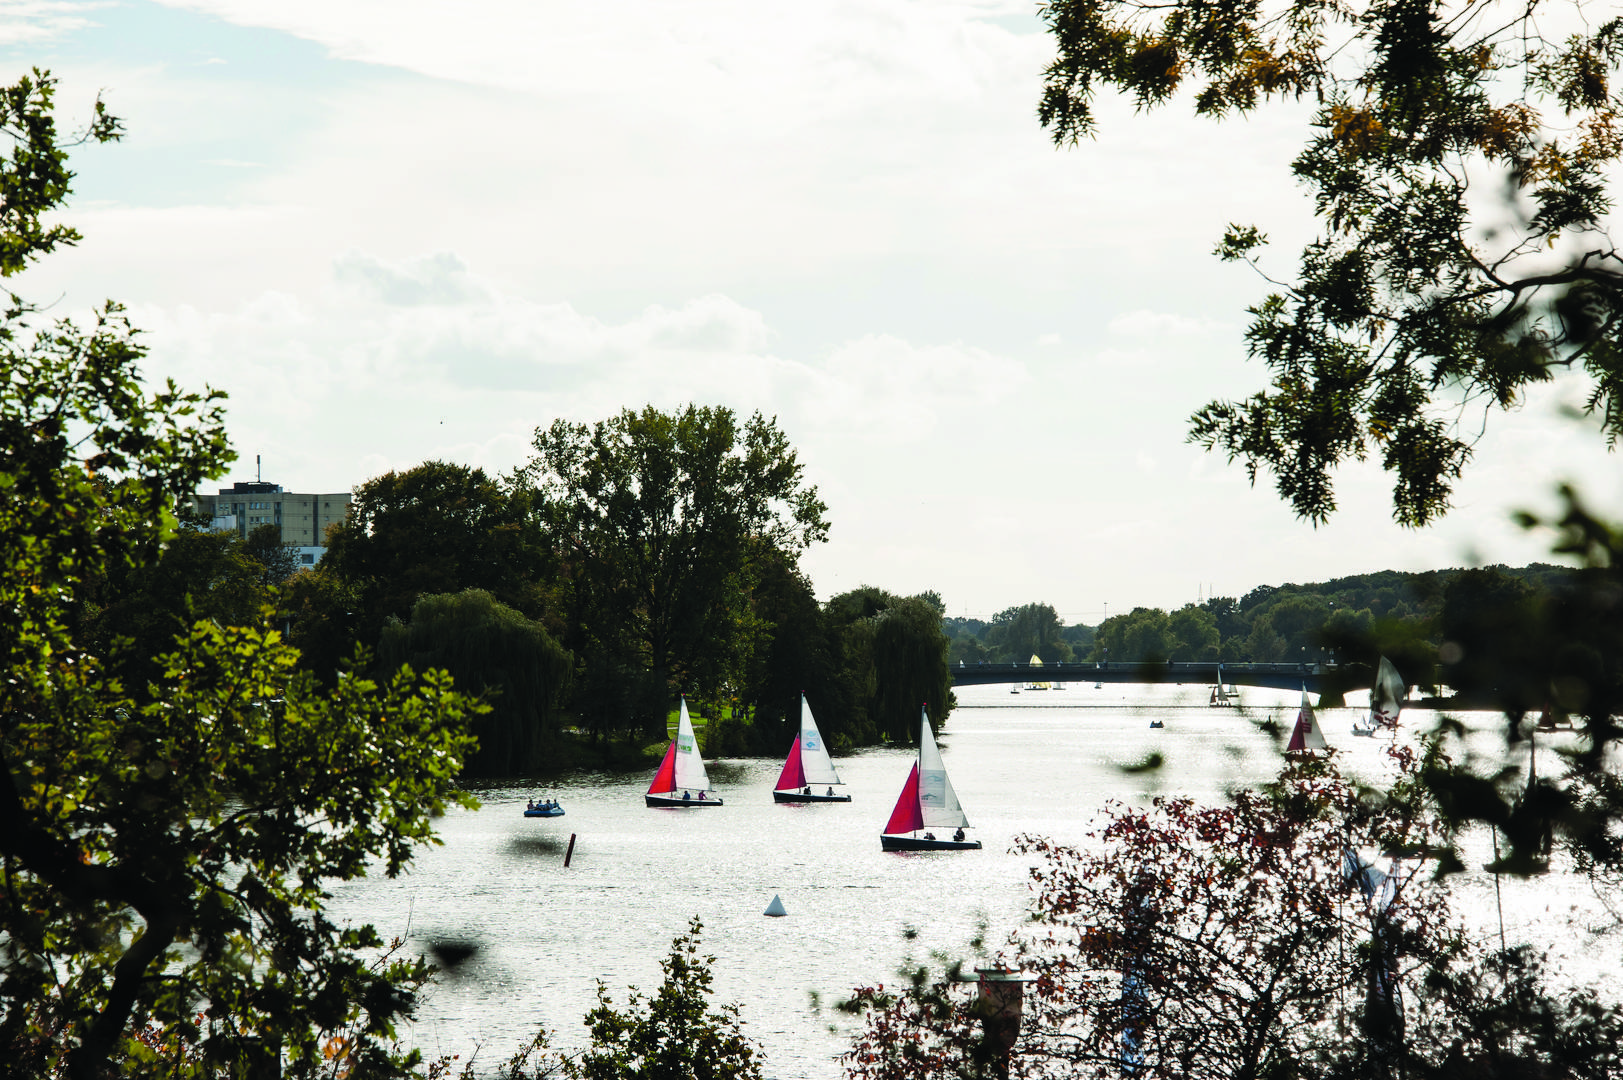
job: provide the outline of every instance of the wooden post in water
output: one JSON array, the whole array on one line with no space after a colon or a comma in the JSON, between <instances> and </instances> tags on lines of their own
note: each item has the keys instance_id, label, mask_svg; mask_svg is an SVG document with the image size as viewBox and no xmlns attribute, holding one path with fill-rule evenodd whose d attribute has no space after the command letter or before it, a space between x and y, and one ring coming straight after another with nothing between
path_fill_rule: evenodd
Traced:
<instances>
[{"instance_id":1,"label":"wooden post in water","mask_svg":"<svg viewBox=\"0 0 1623 1080\"><path fill-rule=\"evenodd\" d=\"M576 834L572 832L566 853L564 865L568 869L572 856L573 849L576 841Z\"/></svg>"}]
</instances>

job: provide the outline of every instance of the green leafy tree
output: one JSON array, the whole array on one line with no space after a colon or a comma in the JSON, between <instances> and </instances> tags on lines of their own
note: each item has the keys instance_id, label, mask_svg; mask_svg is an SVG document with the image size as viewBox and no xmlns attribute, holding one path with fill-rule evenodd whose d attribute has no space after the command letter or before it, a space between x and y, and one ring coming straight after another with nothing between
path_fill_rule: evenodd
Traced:
<instances>
[{"instance_id":1,"label":"green leafy tree","mask_svg":"<svg viewBox=\"0 0 1623 1080\"><path fill-rule=\"evenodd\" d=\"M1169 659L1184 662L1207 661L1215 660L1219 655L1220 637L1215 616L1210 612L1190 604L1170 613L1168 617L1168 629L1175 643Z\"/></svg>"},{"instance_id":2,"label":"green leafy tree","mask_svg":"<svg viewBox=\"0 0 1623 1080\"><path fill-rule=\"evenodd\" d=\"M569 689L574 669L573 656L556 643L542 625L497 602L487 591L471 589L454 594L421 596L415 603L409 623L394 621L384 626L378 657L385 671L404 665L419 670L437 669L447 671L465 691L483 695L490 709L473 725L479 748L465 759L468 773L478 776L522 776L542 766L558 737L557 710Z\"/></svg>"},{"instance_id":3,"label":"green leafy tree","mask_svg":"<svg viewBox=\"0 0 1623 1080\"><path fill-rule=\"evenodd\" d=\"M270 587L280 586L299 569L294 545L282 543L280 526L268 524L257 526L251 530L244 544L245 554L261 567L261 583Z\"/></svg>"},{"instance_id":4,"label":"green leafy tree","mask_svg":"<svg viewBox=\"0 0 1623 1080\"><path fill-rule=\"evenodd\" d=\"M351 616L358 642L373 648L388 618L406 619L419 596L480 588L529 617L543 616L547 606L545 590L537 583L546 579L543 534L528 492L487 476L481 469L432 460L405 471L385 473L356 488L347 519L330 529L321 569L347 583L361 606Z\"/></svg>"},{"instance_id":5,"label":"green leafy tree","mask_svg":"<svg viewBox=\"0 0 1623 1080\"><path fill-rule=\"evenodd\" d=\"M986 644L1005 662L1025 663L1035 654L1047 664L1071 660L1071 648L1064 636L1062 624L1054 608L1049 604L1032 603L1006 609L996 614L986 632Z\"/></svg>"},{"instance_id":6,"label":"green leafy tree","mask_svg":"<svg viewBox=\"0 0 1623 1080\"><path fill-rule=\"evenodd\" d=\"M700 953L701 922L693 918L687 933L674 938L669 956L660 963L665 976L659 990L647 999L632 987L625 1009L616 1009L605 985L598 983L598 1006L585 1017L593 1041L589 1048L569 1062L569 1074L579 1080L757 1080L761 1075L760 1050L743 1032L737 1004L727 1004L714 1009L710 1004L715 957Z\"/></svg>"},{"instance_id":7,"label":"green leafy tree","mask_svg":"<svg viewBox=\"0 0 1623 1080\"><path fill-rule=\"evenodd\" d=\"M1113 616L1102 623L1095 639L1093 659L1102 660L1141 662L1162 661L1168 659L1177 646L1167 613L1159 609L1139 607L1124 615Z\"/></svg>"},{"instance_id":8,"label":"green leafy tree","mask_svg":"<svg viewBox=\"0 0 1623 1080\"><path fill-rule=\"evenodd\" d=\"M1515 406L1528 388L1566 370L1584 372L1590 405L1610 440L1623 434L1623 262L1607 232L1623 107L1614 85L1623 55L1623 21L1613 12L1516 0L1488 6L1441 0L1301 0L1282 6L1184 0L1149 6L1126 0L1055 0L1043 8L1059 53L1047 71L1039 117L1062 143L1093 134L1098 90L1118 89L1146 109L1179 99L1214 119L1304 97L1317 103L1308 140L1292 171L1312 193L1321 231L1303 250L1296 278L1251 308L1249 351L1268 366L1270 387L1242 401L1210 403L1192 417L1191 439L1274 475L1280 495L1302 516L1318 523L1336 508L1331 472L1343 461L1375 455L1394 478L1393 514L1401 524L1424 525L1448 509L1451 487L1471 457L1471 434L1460 430L1461 416ZM1255 261L1266 236L1257 226L1230 226L1218 249L1222 258Z\"/></svg>"},{"instance_id":9,"label":"green leafy tree","mask_svg":"<svg viewBox=\"0 0 1623 1080\"><path fill-rule=\"evenodd\" d=\"M571 580L576 637L565 641L589 664L648 673L636 707L640 725L651 737L663 737L665 707L675 683L702 696L723 696L722 682L741 674L731 660L751 633L746 607L754 580L752 561L767 547L793 556L827 536L826 508L805 480L798 458L775 422L755 414L741 425L730 409L689 405L671 414L646 406L590 425L559 420L535 432L535 456L522 472L546 507Z\"/></svg>"},{"instance_id":10,"label":"green leafy tree","mask_svg":"<svg viewBox=\"0 0 1623 1080\"><path fill-rule=\"evenodd\" d=\"M0 808L0 1074L19 1077L218 1076L273 1057L290 1077L340 1069L353 1078L401 1075L417 1060L394 1045L395 1026L411 1009L425 966L377 958L378 936L370 927L339 927L325 916L326 884L378 868L393 875L431 835L431 816L463 798L453 787L471 707L442 675L400 675L381 686L356 676L326 694L295 673L296 654L259 621L236 627L201 621L171 638L138 695L118 675L136 644L127 636L86 637L84 615L110 576L153 566L176 535L175 505L230 463L219 394L144 387L136 371L143 350L117 306L102 307L88 328L63 319L44 325L26 303L10 296L0 329ZM0 126L13 151L0 165L0 272L10 273L77 233L39 220L65 198L69 175L51 114L52 81L40 73L0 90ZM98 107L89 138L110 139L118 125Z\"/></svg>"},{"instance_id":11,"label":"green leafy tree","mask_svg":"<svg viewBox=\"0 0 1623 1080\"><path fill-rule=\"evenodd\" d=\"M953 703L948 657L949 642L942 628L940 601L931 593L905 599L870 585L831 598L824 607L824 621L839 659L838 674L832 686L836 715L843 711L862 734L852 741L869 742L882 739L908 744L916 741L921 703L927 704L934 723L943 723ZM814 701L820 726L828 722L820 701Z\"/></svg>"},{"instance_id":12,"label":"green leafy tree","mask_svg":"<svg viewBox=\"0 0 1623 1080\"><path fill-rule=\"evenodd\" d=\"M928 596L902 598L875 617L871 642L875 689L869 712L882 734L896 742L917 742L920 706L926 706L935 725L943 724L952 706L951 677L947 662L948 642L940 627L941 607Z\"/></svg>"},{"instance_id":13,"label":"green leafy tree","mask_svg":"<svg viewBox=\"0 0 1623 1080\"><path fill-rule=\"evenodd\" d=\"M79 636L84 649L104 658L110 675L119 679L134 696L143 696L147 686L163 675L160 658L197 619L207 619L223 626L258 626L274 597L264 580L264 569L235 534L181 530L172 535L151 560L114 562L104 575L88 580Z\"/></svg>"}]
</instances>

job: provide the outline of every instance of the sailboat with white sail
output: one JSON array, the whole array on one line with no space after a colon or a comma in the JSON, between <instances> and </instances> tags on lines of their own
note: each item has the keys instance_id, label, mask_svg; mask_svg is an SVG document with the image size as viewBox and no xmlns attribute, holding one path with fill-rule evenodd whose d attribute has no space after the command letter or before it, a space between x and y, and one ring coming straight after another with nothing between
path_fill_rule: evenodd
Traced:
<instances>
[{"instance_id":1,"label":"sailboat with white sail","mask_svg":"<svg viewBox=\"0 0 1623 1080\"><path fill-rule=\"evenodd\" d=\"M1304 685L1298 714L1286 752L1308 752L1326 749L1328 745L1318 724Z\"/></svg>"},{"instance_id":2,"label":"sailboat with white sail","mask_svg":"<svg viewBox=\"0 0 1623 1080\"><path fill-rule=\"evenodd\" d=\"M982 843L965 839L963 831L969 824L947 774L933 735L928 711L926 706L922 711L921 726L917 758L881 836L882 849L886 851L922 851L980 849ZM938 839L934 829L955 831L950 839Z\"/></svg>"},{"instance_id":3,"label":"sailboat with white sail","mask_svg":"<svg viewBox=\"0 0 1623 1080\"><path fill-rule=\"evenodd\" d=\"M709 795L710 781L697 745L685 697L681 698L678 729L645 796L646 805L650 807L674 807L685 808L723 805L723 800Z\"/></svg>"},{"instance_id":4,"label":"sailboat with white sail","mask_svg":"<svg viewBox=\"0 0 1623 1080\"><path fill-rule=\"evenodd\" d=\"M1354 735L1372 737L1380 728L1395 729L1407 694L1407 687L1394 665L1385 656L1381 655L1374 684L1371 690L1370 713L1366 724L1361 724L1355 719L1352 730Z\"/></svg>"},{"instance_id":5,"label":"sailboat with white sail","mask_svg":"<svg viewBox=\"0 0 1623 1080\"><path fill-rule=\"evenodd\" d=\"M774 800L781 803L808 802L850 802L850 794L836 794L832 786L843 784L831 760L804 693L802 695L799 733L789 752L774 791ZM824 788L827 793L816 793L817 786Z\"/></svg>"}]
</instances>

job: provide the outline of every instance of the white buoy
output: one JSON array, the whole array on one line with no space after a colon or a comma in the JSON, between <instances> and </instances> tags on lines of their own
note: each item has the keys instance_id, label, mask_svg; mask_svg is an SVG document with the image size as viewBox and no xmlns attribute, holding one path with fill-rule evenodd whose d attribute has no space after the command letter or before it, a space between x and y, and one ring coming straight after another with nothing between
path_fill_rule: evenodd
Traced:
<instances>
[{"instance_id":1,"label":"white buoy","mask_svg":"<svg viewBox=\"0 0 1623 1080\"><path fill-rule=\"evenodd\" d=\"M776 917L786 916L787 912L779 896L775 894L773 899L764 912L765 916Z\"/></svg>"}]
</instances>

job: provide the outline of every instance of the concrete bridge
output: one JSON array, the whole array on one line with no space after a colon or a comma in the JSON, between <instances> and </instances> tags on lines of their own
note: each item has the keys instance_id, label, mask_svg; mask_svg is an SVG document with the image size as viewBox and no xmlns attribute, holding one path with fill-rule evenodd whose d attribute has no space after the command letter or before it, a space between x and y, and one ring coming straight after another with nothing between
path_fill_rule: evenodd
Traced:
<instances>
[{"instance_id":1,"label":"concrete bridge","mask_svg":"<svg viewBox=\"0 0 1623 1080\"><path fill-rule=\"evenodd\" d=\"M1342 706L1346 690L1369 688L1374 672L1365 664L1259 663L1087 661L1038 665L1023 663L954 664L949 669L957 686L1005 683L1057 682L1213 684L1219 683L1286 689L1305 689L1327 707Z\"/></svg>"}]
</instances>

